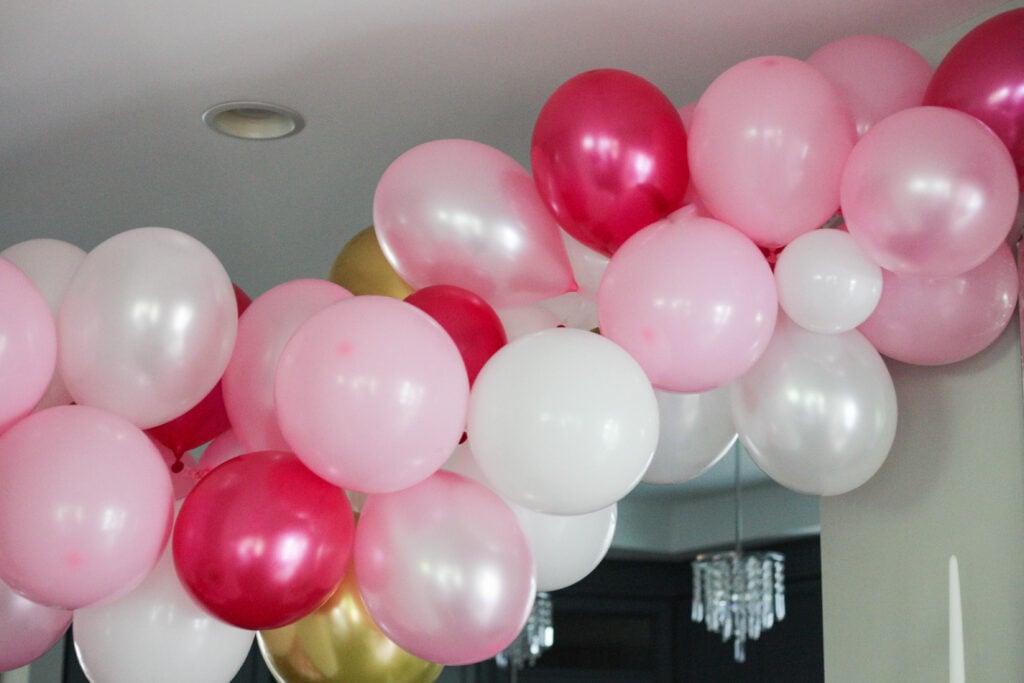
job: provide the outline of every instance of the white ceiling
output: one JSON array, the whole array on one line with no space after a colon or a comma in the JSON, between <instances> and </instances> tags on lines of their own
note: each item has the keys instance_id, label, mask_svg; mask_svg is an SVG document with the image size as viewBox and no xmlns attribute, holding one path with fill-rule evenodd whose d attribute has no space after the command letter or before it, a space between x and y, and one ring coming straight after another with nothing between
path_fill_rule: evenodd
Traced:
<instances>
[{"instance_id":1,"label":"white ceiling","mask_svg":"<svg viewBox=\"0 0 1024 683\"><path fill-rule=\"evenodd\" d=\"M549 94L568 77L592 68L615 67L635 72L656 84L679 106L695 100L714 77L742 59L767 53L805 57L827 41L858 33L880 33L914 44L1001 7L1000 0L507 0L438 0L420 3L397 0L181 0L173 2L39 0L4 4L0 19L0 248L34 237L56 237L90 249L105 238L129 228L158 225L190 232L219 255L234 280L253 297L288 279L325 276L335 254L350 236L370 224L373 192L381 173L396 156L419 143L456 136L488 143L526 163L533 121ZM290 106L303 114L308 126L297 136L267 143L218 137L200 121L203 110L226 100L258 100Z\"/></svg>"}]
</instances>

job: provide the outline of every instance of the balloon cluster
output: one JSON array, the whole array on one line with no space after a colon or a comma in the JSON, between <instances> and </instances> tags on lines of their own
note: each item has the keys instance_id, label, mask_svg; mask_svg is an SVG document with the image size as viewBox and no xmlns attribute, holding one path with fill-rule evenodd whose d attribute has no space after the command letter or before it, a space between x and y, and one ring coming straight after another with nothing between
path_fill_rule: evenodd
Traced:
<instances>
[{"instance_id":1,"label":"balloon cluster","mask_svg":"<svg viewBox=\"0 0 1024 683\"><path fill-rule=\"evenodd\" d=\"M537 116L531 148L532 173L496 149L464 139L427 142L398 157L381 177L373 202L374 225L343 246L328 280L290 280L249 301L207 247L174 229L142 228L115 235L89 252L45 238L13 245L0 259L0 667L12 669L40 656L73 621L77 655L92 681L227 680L241 664L256 634L266 662L280 681L434 681L443 667L491 658L515 639L539 590L558 590L587 576L609 549L619 501L641 481L671 485L701 475L739 438L767 475L798 492L829 496L854 489L878 472L896 429L896 394L882 355L919 365L956 362L982 350L1000 334L1014 310L1019 284L1008 238L1015 219L1024 155L1024 9L983 23L959 43L935 72L907 45L875 36L854 36L827 45L805 61L776 55L743 61L719 75L695 104L677 109L659 89L636 75L608 68L580 74L558 87Z\"/></svg>"}]
</instances>

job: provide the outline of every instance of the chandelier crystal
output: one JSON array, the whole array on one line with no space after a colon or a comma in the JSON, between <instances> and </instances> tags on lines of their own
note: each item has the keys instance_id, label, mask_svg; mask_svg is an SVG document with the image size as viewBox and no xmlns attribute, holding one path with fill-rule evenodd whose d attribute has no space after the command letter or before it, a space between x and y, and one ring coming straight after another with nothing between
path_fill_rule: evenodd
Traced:
<instances>
[{"instance_id":1,"label":"chandelier crystal","mask_svg":"<svg viewBox=\"0 0 1024 683\"><path fill-rule=\"evenodd\" d=\"M732 551L699 555L692 561L693 587L691 618L693 622L704 622L709 632L721 634L723 642L733 639L735 662L746 662L746 641L759 639L762 633L784 618L786 613L784 583L784 555L773 551L745 553L742 546L740 467L741 455L738 443L734 444L735 470L736 549Z\"/></svg>"},{"instance_id":2,"label":"chandelier crystal","mask_svg":"<svg viewBox=\"0 0 1024 683\"><path fill-rule=\"evenodd\" d=\"M539 592L536 596L535 603L523 629L511 644L495 656L496 664L502 668L522 669L526 666L533 666L541 655L554 644L554 632L552 616L552 603L549 593Z\"/></svg>"}]
</instances>

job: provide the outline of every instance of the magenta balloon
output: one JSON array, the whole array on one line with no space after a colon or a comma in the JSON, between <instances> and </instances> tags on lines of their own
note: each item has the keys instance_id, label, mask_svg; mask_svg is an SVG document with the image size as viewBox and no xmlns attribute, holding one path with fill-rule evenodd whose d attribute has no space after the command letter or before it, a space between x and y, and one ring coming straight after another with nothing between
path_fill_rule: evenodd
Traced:
<instances>
[{"instance_id":1,"label":"magenta balloon","mask_svg":"<svg viewBox=\"0 0 1024 683\"><path fill-rule=\"evenodd\" d=\"M400 647L425 660L448 665L463 665L488 659L507 647L523 628L532 606L536 587L531 550L512 510L494 493L475 481L447 472L439 472L422 482L402 491L369 497L358 522L354 552L356 575L364 603L376 623Z\"/></svg>"},{"instance_id":2,"label":"magenta balloon","mask_svg":"<svg viewBox=\"0 0 1024 683\"><path fill-rule=\"evenodd\" d=\"M469 388L465 366L457 346L443 328L427 314L406 302L382 296L364 295L338 302L313 316L297 330L282 352L276 375L276 405L282 433L302 461L321 477L343 488L370 493L394 491L416 484L438 469L457 444L465 428Z\"/></svg>"},{"instance_id":3,"label":"magenta balloon","mask_svg":"<svg viewBox=\"0 0 1024 683\"><path fill-rule=\"evenodd\" d=\"M0 649L0 672L9 671L26 665L42 655L54 645L64 634L72 620L72 612L36 604L17 593L0 581L0 641L3 645Z\"/></svg>"},{"instance_id":4,"label":"magenta balloon","mask_svg":"<svg viewBox=\"0 0 1024 683\"><path fill-rule=\"evenodd\" d=\"M125 231L104 241L88 254L76 272L64 298L58 318L60 345L59 366L66 386L77 403L105 408L146 429L182 415L207 395L220 379L231 355L236 335L238 314L234 288L222 264L209 249L193 237L172 229L151 227Z\"/></svg>"},{"instance_id":5,"label":"magenta balloon","mask_svg":"<svg viewBox=\"0 0 1024 683\"><path fill-rule=\"evenodd\" d=\"M984 22L965 35L947 54L934 73L925 95L924 103L953 108L975 116L989 126L1008 148L1019 175L1024 174L1024 9L1015 9L996 16Z\"/></svg>"},{"instance_id":6,"label":"magenta balloon","mask_svg":"<svg viewBox=\"0 0 1024 683\"><path fill-rule=\"evenodd\" d=\"M1019 195L1014 166L1005 147L986 125L964 113L940 107L917 107L894 114L871 128L861 139L849 157L841 185L842 209L848 231L870 258L887 270L908 274L946 276L965 272L988 258L1005 239L1015 219Z\"/></svg>"},{"instance_id":7,"label":"magenta balloon","mask_svg":"<svg viewBox=\"0 0 1024 683\"><path fill-rule=\"evenodd\" d=\"M415 288L444 284L458 286L478 294L494 307L519 306L575 290L570 264L556 222L547 210L528 172L512 158L487 145L467 140L447 139L424 143L402 154L385 170L376 189L373 205L375 231L385 256L399 274Z\"/></svg>"},{"instance_id":8,"label":"magenta balloon","mask_svg":"<svg viewBox=\"0 0 1024 683\"><path fill-rule=\"evenodd\" d=\"M562 227L582 243L609 256L631 235L681 206L689 178L686 154L686 133L679 114L667 96L647 80L628 72L614 69L599 69L580 74L563 83L548 99L535 122L531 150L531 165L538 189Z\"/></svg>"},{"instance_id":9,"label":"magenta balloon","mask_svg":"<svg viewBox=\"0 0 1024 683\"><path fill-rule=\"evenodd\" d=\"M938 365L956 362L976 354L991 344L1006 327L1016 307L1019 286L1016 266L1010 246L1003 244L982 264L964 273L947 277L916 276L883 271L883 283L881 300L874 312L858 329L883 355L905 362L920 365Z\"/></svg>"},{"instance_id":10,"label":"magenta balloon","mask_svg":"<svg viewBox=\"0 0 1024 683\"><path fill-rule=\"evenodd\" d=\"M293 622L320 606L336 590L350 561L355 520L346 493L311 473L292 453L263 451L239 456L208 473L184 501L175 524L172 545L174 564L181 582L195 600L214 616L239 628L253 630L277 628Z\"/></svg>"},{"instance_id":11,"label":"magenta balloon","mask_svg":"<svg viewBox=\"0 0 1024 683\"><path fill-rule=\"evenodd\" d=\"M822 72L839 90L853 115L858 134L862 135L874 124L897 111L921 105L932 74L932 68L922 55L902 42L880 35L854 35L831 42L819 49L808 58L807 62Z\"/></svg>"},{"instance_id":12,"label":"magenta balloon","mask_svg":"<svg viewBox=\"0 0 1024 683\"><path fill-rule=\"evenodd\" d=\"M33 602L73 610L127 592L144 579L159 558L168 537L172 515L172 488L167 468L154 445L144 433L123 418L98 408L74 405L53 407L28 416L0 437L0 579Z\"/></svg>"},{"instance_id":13,"label":"magenta balloon","mask_svg":"<svg viewBox=\"0 0 1024 683\"><path fill-rule=\"evenodd\" d=\"M769 247L782 247L795 237L820 226L834 214L839 205L839 183L843 166L857 136L851 113L836 88L816 68L793 58L770 56L740 62L714 80L697 103L689 131L689 162L695 190L711 215L738 228L758 244Z\"/></svg>"},{"instance_id":14,"label":"magenta balloon","mask_svg":"<svg viewBox=\"0 0 1024 683\"><path fill-rule=\"evenodd\" d=\"M601 334L624 348L638 361L652 383L661 390L690 393L703 392L725 384L744 373L759 358L772 334L778 305L774 279L769 266L759 249L739 231L716 220L688 215L673 221L662 221L641 231L627 242L612 259L606 271L597 297Z\"/></svg>"},{"instance_id":15,"label":"magenta balloon","mask_svg":"<svg viewBox=\"0 0 1024 683\"><path fill-rule=\"evenodd\" d=\"M274 397L274 378L281 351L296 329L311 316L329 305L351 296L347 290L329 281L316 279L298 279L275 286L253 301L239 319L237 341L222 381L224 403L233 431L247 450L291 450L278 425Z\"/></svg>"},{"instance_id":16,"label":"magenta balloon","mask_svg":"<svg viewBox=\"0 0 1024 683\"><path fill-rule=\"evenodd\" d=\"M7 259L0 258L0 433L29 413L42 397L54 374L57 356L57 339L54 320L46 300L27 275Z\"/></svg>"}]
</instances>

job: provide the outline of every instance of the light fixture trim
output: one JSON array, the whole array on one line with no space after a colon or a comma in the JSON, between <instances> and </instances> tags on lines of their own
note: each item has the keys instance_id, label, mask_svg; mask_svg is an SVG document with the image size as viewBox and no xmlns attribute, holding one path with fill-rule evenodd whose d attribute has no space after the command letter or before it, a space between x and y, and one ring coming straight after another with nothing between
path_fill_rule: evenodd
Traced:
<instances>
[{"instance_id":1,"label":"light fixture trim","mask_svg":"<svg viewBox=\"0 0 1024 683\"><path fill-rule=\"evenodd\" d=\"M293 136L301 131L305 126L304 118L296 111L288 107L259 101L232 101L215 105L204 112L202 118L206 125L216 132L233 138L249 140L274 140Z\"/></svg>"}]
</instances>

